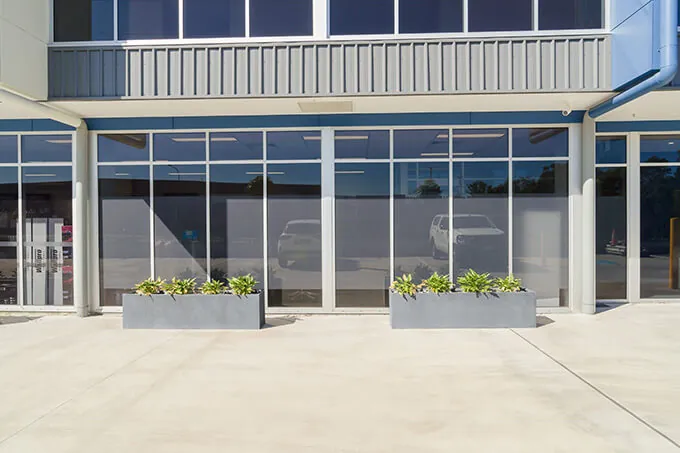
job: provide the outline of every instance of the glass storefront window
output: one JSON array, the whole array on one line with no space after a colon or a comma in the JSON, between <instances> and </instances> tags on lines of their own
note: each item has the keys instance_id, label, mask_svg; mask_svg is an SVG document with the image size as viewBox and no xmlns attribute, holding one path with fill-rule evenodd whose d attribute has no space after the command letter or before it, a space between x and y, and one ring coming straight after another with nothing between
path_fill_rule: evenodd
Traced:
<instances>
[{"instance_id":1,"label":"glass storefront window","mask_svg":"<svg viewBox=\"0 0 680 453\"><path fill-rule=\"evenodd\" d=\"M567 157L569 152L568 135L568 128L540 128L522 129L518 128L513 130L513 157Z\"/></svg>"},{"instance_id":2,"label":"glass storefront window","mask_svg":"<svg viewBox=\"0 0 680 453\"><path fill-rule=\"evenodd\" d=\"M170 39L179 37L179 2L175 0L118 0L118 39L123 40L150 39Z\"/></svg>"},{"instance_id":3,"label":"glass storefront window","mask_svg":"<svg viewBox=\"0 0 680 453\"><path fill-rule=\"evenodd\" d=\"M122 294L129 293L136 283L151 275L150 256L150 186L148 166L116 166L99 166L98 173L99 207L100 300L101 306L122 306Z\"/></svg>"},{"instance_id":4,"label":"glass storefront window","mask_svg":"<svg viewBox=\"0 0 680 453\"><path fill-rule=\"evenodd\" d=\"M509 170L507 162L454 162L452 180L454 198L453 203L453 225L451 233L453 243L454 275L464 274L469 268L481 273L489 273L495 276L505 276L508 271L508 186Z\"/></svg>"},{"instance_id":5,"label":"glass storefront window","mask_svg":"<svg viewBox=\"0 0 680 453\"><path fill-rule=\"evenodd\" d=\"M626 168L618 167L598 167L596 171L597 186L596 201L596 300L606 300L627 299L627 219Z\"/></svg>"},{"instance_id":6,"label":"glass storefront window","mask_svg":"<svg viewBox=\"0 0 680 453\"><path fill-rule=\"evenodd\" d=\"M18 210L18 169L14 167L0 167L0 305L14 305L18 304L17 269L17 232Z\"/></svg>"},{"instance_id":7,"label":"glass storefront window","mask_svg":"<svg viewBox=\"0 0 680 453\"><path fill-rule=\"evenodd\" d=\"M206 135L203 133L181 133L179 134L154 134L153 155L154 161L182 161L186 162L197 161L206 161Z\"/></svg>"},{"instance_id":8,"label":"glass storefront window","mask_svg":"<svg viewBox=\"0 0 680 453\"><path fill-rule=\"evenodd\" d=\"M113 40L114 9L113 5L115 0L54 0L54 40L57 42Z\"/></svg>"},{"instance_id":9,"label":"glass storefront window","mask_svg":"<svg viewBox=\"0 0 680 453\"><path fill-rule=\"evenodd\" d=\"M72 140L70 135L24 135L21 139L22 146L21 151L22 162L27 163L52 162L71 162L72 148Z\"/></svg>"},{"instance_id":10,"label":"glass storefront window","mask_svg":"<svg viewBox=\"0 0 680 453\"><path fill-rule=\"evenodd\" d=\"M313 33L313 0L250 0L250 36L257 37L292 36L311 36Z\"/></svg>"},{"instance_id":11,"label":"glass storefront window","mask_svg":"<svg viewBox=\"0 0 680 453\"><path fill-rule=\"evenodd\" d=\"M26 167L22 168L24 223L23 227L24 241L24 304L29 305L73 305L73 269L72 183L72 170L70 166L53 166L51 167Z\"/></svg>"},{"instance_id":12,"label":"glass storefront window","mask_svg":"<svg viewBox=\"0 0 680 453\"><path fill-rule=\"evenodd\" d=\"M680 191L680 167L668 166L643 166L640 170L640 227L641 231L640 244L640 292L642 298L680 298L680 204L678 195ZM650 136L643 139L650 140Z\"/></svg>"},{"instance_id":13,"label":"glass storefront window","mask_svg":"<svg viewBox=\"0 0 680 453\"><path fill-rule=\"evenodd\" d=\"M453 131L453 159L463 159L492 158L508 158L509 149L508 130L504 129L461 129Z\"/></svg>"},{"instance_id":14,"label":"glass storefront window","mask_svg":"<svg viewBox=\"0 0 680 453\"><path fill-rule=\"evenodd\" d=\"M390 228L390 170L389 163L337 163L335 167L335 257L336 307L388 307L388 288L390 284L390 238L388 233Z\"/></svg>"},{"instance_id":15,"label":"glass storefront window","mask_svg":"<svg viewBox=\"0 0 680 453\"><path fill-rule=\"evenodd\" d=\"M555 307L568 305L569 243L568 161L551 161L529 162L513 162L513 271L516 276L522 279L525 286L537 292L538 306Z\"/></svg>"},{"instance_id":16,"label":"glass storefront window","mask_svg":"<svg viewBox=\"0 0 680 453\"><path fill-rule=\"evenodd\" d=\"M256 160L261 160L263 157L263 136L262 132L230 132L228 133L210 133L210 159L216 161Z\"/></svg>"},{"instance_id":17,"label":"glass storefront window","mask_svg":"<svg viewBox=\"0 0 680 453\"><path fill-rule=\"evenodd\" d=\"M475 0L469 2L469 26L469 31L474 32L515 31L532 30L532 0Z\"/></svg>"},{"instance_id":18,"label":"glass storefront window","mask_svg":"<svg viewBox=\"0 0 680 453\"><path fill-rule=\"evenodd\" d=\"M463 0L399 0L399 33L454 33L463 31Z\"/></svg>"},{"instance_id":19,"label":"glass storefront window","mask_svg":"<svg viewBox=\"0 0 680 453\"><path fill-rule=\"evenodd\" d=\"M102 162L149 161L149 134L102 134L98 136L98 161Z\"/></svg>"},{"instance_id":20,"label":"glass storefront window","mask_svg":"<svg viewBox=\"0 0 680 453\"><path fill-rule=\"evenodd\" d=\"M313 159L320 159L321 155L321 135L319 131L303 131L301 132L269 132L267 135L267 158L271 160L290 160Z\"/></svg>"},{"instance_id":21,"label":"glass storefront window","mask_svg":"<svg viewBox=\"0 0 680 453\"><path fill-rule=\"evenodd\" d=\"M268 301L270 307L321 307L322 303L321 233L324 226L321 221L321 165L312 163L294 164L269 164L267 169L268 249L268 278L269 288Z\"/></svg>"},{"instance_id":22,"label":"glass storefront window","mask_svg":"<svg viewBox=\"0 0 680 453\"><path fill-rule=\"evenodd\" d=\"M207 240L206 215L206 165L156 165L153 169L153 185L155 267L155 276L167 279L174 277L183 278L196 278L199 283L206 280L207 274L206 244Z\"/></svg>"},{"instance_id":23,"label":"glass storefront window","mask_svg":"<svg viewBox=\"0 0 680 453\"><path fill-rule=\"evenodd\" d=\"M250 274L258 281L258 288L264 288L264 267L263 208L264 180L263 165L231 165L215 164L210 166L210 183L211 279L224 281L228 277Z\"/></svg>"},{"instance_id":24,"label":"glass storefront window","mask_svg":"<svg viewBox=\"0 0 680 453\"><path fill-rule=\"evenodd\" d=\"M0 163L17 163L18 159L18 141L17 136L8 135L6 136L0 136Z\"/></svg>"},{"instance_id":25,"label":"glass storefront window","mask_svg":"<svg viewBox=\"0 0 680 453\"><path fill-rule=\"evenodd\" d=\"M596 29L602 28L603 18L603 4L602 0L539 0L539 29L544 30Z\"/></svg>"},{"instance_id":26,"label":"glass storefront window","mask_svg":"<svg viewBox=\"0 0 680 453\"><path fill-rule=\"evenodd\" d=\"M184 13L183 17L184 21L184 38L191 38L245 37L245 0L190 0L184 2Z\"/></svg>"},{"instance_id":27,"label":"glass storefront window","mask_svg":"<svg viewBox=\"0 0 680 453\"><path fill-rule=\"evenodd\" d=\"M676 135L660 135L658 136L649 136L641 137L640 142L640 158L641 162L649 163L660 162L680 162L680 136Z\"/></svg>"},{"instance_id":28,"label":"glass storefront window","mask_svg":"<svg viewBox=\"0 0 680 453\"><path fill-rule=\"evenodd\" d=\"M403 162L394 164L394 229L395 277L408 273L413 274L417 282L427 278L434 272L444 275L449 274L449 166L448 162Z\"/></svg>"},{"instance_id":29,"label":"glass storefront window","mask_svg":"<svg viewBox=\"0 0 680 453\"><path fill-rule=\"evenodd\" d=\"M433 129L429 130L394 130L394 158L429 159L448 159L449 155L449 131L444 129Z\"/></svg>"},{"instance_id":30,"label":"glass storefront window","mask_svg":"<svg viewBox=\"0 0 680 453\"><path fill-rule=\"evenodd\" d=\"M363 0L330 0L330 34L335 35L390 34L394 33L394 0L372 0L368 2Z\"/></svg>"},{"instance_id":31,"label":"glass storefront window","mask_svg":"<svg viewBox=\"0 0 680 453\"><path fill-rule=\"evenodd\" d=\"M378 131L358 130L356 131L335 131L335 157L338 159L348 158L349 159L389 159L390 145L389 131Z\"/></svg>"},{"instance_id":32,"label":"glass storefront window","mask_svg":"<svg viewBox=\"0 0 680 453\"><path fill-rule=\"evenodd\" d=\"M627 159L627 141L626 137L598 137L596 140L596 164L625 164Z\"/></svg>"}]
</instances>

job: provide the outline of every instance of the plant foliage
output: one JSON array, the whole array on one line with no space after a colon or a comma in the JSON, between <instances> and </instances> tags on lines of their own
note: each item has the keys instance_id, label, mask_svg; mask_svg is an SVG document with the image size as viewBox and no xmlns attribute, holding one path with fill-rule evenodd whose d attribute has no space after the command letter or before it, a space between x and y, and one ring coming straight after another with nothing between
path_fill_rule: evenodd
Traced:
<instances>
[{"instance_id":1,"label":"plant foliage","mask_svg":"<svg viewBox=\"0 0 680 453\"><path fill-rule=\"evenodd\" d=\"M256 293L255 288L258 282L254 278L251 274L246 274L248 275L230 278L229 277L228 282L229 288L232 293L239 296L244 296Z\"/></svg>"},{"instance_id":2,"label":"plant foliage","mask_svg":"<svg viewBox=\"0 0 680 453\"><path fill-rule=\"evenodd\" d=\"M390 288L397 293L403 296L415 296L418 289L417 285L413 281L413 276L410 274L404 274L400 277L397 277L392 284Z\"/></svg>"},{"instance_id":3,"label":"plant foliage","mask_svg":"<svg viewBox=\"0 0 680 453\"><path fill-rule=\"evenodd\" d=\"M196 285L196 278L183 279L173 278L169 283L165 284L164 291L166 294L173 295L185 295L194 293Z\"/></svg>"},{"instance_id":4,"label":"plant foliage","mask_svg":"<svg viewBox=\"0 0 680 453\"><path fill-rule=\"evenodd\" d=\"M497 278L494 282L494 287L500 292L517 292L521 291L521 285L522 283L520 279L516 278L511 274L504 278Z\"/></svg>"},{"instance_id":5,"label":"plant foliage","mask_svg":"<svg viewBox=\"0 0 680 453\"><path fill-rule=\"evenodd\" d=\"M146 280L142 281L135 285L134 289L136 294L141 295L150 296L148 295L162 294L166 284L165 280L159 278L157 279L147 278Z\"/></svg>"},{"instance_id":6,"label":"plant foliage","mask_svg":"<svg viewBox=\"0 0 680 453\"><path fill-rule=\"evenodd\" d=\"M493 291L493 282L488 273L480 274L471 269L463 276L458 277L458 285L463 292L470 293L488 293Z\"/></svg>"},{"instance_id":7,"label":"plant foliage","mask_svg":"<svg viewBox=\"0 0 680 453\"><path fill-rule=\"evenodd\" d=\"M222 281L218 280L209 280L201 285L200 290L201 294L208 295L215 295L224 294L226 291L226 285Z\"/></svg>"},{"instance_id":8,"label":"plant foliage","mask_svg":"<svg viewBox=\"0 0 680 453\"><path fill-rule=\"evenodd\" d=\"M423 281L421 285L423 287L430 293L439 294L450 293L453 289L453 285L448 275L439 275L436 271L428 278Z\"/></svg>"}]
</instances>

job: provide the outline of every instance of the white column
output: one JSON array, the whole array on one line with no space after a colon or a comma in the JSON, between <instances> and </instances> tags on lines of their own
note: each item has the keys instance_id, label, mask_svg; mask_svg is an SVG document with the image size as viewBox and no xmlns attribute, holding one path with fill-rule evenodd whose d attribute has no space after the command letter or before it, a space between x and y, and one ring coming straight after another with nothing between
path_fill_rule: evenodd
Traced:
<instances>
[{"instance_id":1,"label":"white column","mask_svg":"<svg viewBox=\"0 0 680 453\"><path fill-rule=\"evenodd\" d=\"M581 168L582 174L581 182L582 188L582 201L581 218L582 226L580 276L582 282L581 287L581 313L594 314L596 309L595 276L595 198L596 192L595 169L595 138L596 122L586 114L583 122L581 146L582 156Z\"/></svg>"},{"instance_id":2,"label":"white column","mask_svg":"<svg viewBox=\"0 0 680 453\"><path fill-rule=\"evenodd\" d=\"M75 130L73 143L74 191L72 199L73 221L73 278L74 304L77 315L83 317L89 315L88 292L88 268L87 251L89 194L88 189L88 132L87 127L84 122Z\"/></svg>"},{"instance_id":3,"label":"white column","mask_svg":"<svg viewBox=\"0 0 680 453\"><path fill-rule=\"evenodd\" d=\"M334 131L330 128L322 128L321 133L321 154L322 160L321 164L322 226L322 306L324 311L332 311L334 307L335 293L335 240L334 215L335 203L334 196L335 192L334 143Z\"/></svg>"},{"instance_id":4,"label":"white column","mask_svg":"<svg viewBox=\"0 0 680 453\"><path fill-rule=\"evenodd\" d=\"M313 0L313 34L314 38L324 40L329 36L330 27L329 24L329 0Z\"/></svg>"},{"instance_id":5,"label":"white column","mask_svg":"<svg viewBox=\"0 0 680 453\"><path fill-rule=\"evenodd\" d=\"M580 312L582 299L582 270L581 262L582 256L581 252L582 236L582 165L582 155L581 150L583 129L581 123L570 126L569 133L569 155L570 159L569 170L569 229L570 233L569 242L569 306L573 312Z\"/></svg>"}]
</instances>

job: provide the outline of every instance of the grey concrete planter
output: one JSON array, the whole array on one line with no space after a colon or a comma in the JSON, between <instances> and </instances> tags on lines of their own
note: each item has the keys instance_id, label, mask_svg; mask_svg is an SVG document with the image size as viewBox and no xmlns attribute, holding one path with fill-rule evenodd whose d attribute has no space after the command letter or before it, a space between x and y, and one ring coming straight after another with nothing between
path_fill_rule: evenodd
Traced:
<instances>
[{"instance_id":1,"label":"grey concrete planter","mask_svg":"<svg viewBox=\"0 0 680 453\"><path fill-rule=\"evenodd\" d=\"M466 293L458 292L441 295L426 293L420 293L413 297L405 297L395 293L390 293L390 318L392 328L399 329L458 328L521 328L536 327L536 294L530 291L525 292L482 294Z\"/></svg>"},{"instance_id":2,"label":"grey concrete planter","mask_svg":"<svg viewBox=\"0 0 680 453\"><path fill-rule=\"evenodd\" d=\"M264 299L263 294L245 296L225 295L161 295L143 296L126 293L123 297L123 328L130 329L260 329L264 324Z\"/></svg>"}]
</instances>

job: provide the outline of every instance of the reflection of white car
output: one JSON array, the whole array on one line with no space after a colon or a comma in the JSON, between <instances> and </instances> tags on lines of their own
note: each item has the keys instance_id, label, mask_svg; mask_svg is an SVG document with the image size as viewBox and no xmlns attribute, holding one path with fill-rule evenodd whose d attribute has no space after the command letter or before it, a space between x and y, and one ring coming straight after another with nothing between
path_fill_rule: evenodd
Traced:
<instances>
[{"instance_id":1,"label":"reflection of white car","mask_svg":"<svg viewBox=\"0 0 680 453\"><path fill-rule=\"evenodd\" d=\"M278 262L281 267L287 267L290 261L319 258L321 253L321 224L319 220L309 219L294 220L287 223L278 240Z\"/></svg>"},{"instance_id":2,"label":"reflection of white car","mask_svg":"<svg viewBox=\"0 0 680 453\"><path fill-rule=\"evenodd\" d=\"M453 219L453 242L456 248L456 254L494 249L504 241L504 232L495 226L487 216L475 214L454 214ZM448 255L449 243L449 214L441 214L434 217L430 229L430 242L433 257L438 258Z\"/></svg>"}]
</instances>

